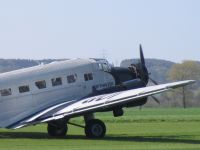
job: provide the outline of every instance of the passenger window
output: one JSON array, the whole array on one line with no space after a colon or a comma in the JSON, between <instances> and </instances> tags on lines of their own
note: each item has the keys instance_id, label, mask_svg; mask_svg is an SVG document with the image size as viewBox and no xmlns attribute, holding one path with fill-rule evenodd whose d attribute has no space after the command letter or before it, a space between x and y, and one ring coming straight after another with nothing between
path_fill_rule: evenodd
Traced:
<instances>
[{"instance_id":1,"label":"passenger window","mask_svg":"<svg viewBox=\"0 0 200 150\"><path fill-rule=\"evenodd\" d=\"M27 85L23 86L20 86L19 89L19 93L29 92L30 90L29 86Z\"/></svg>"},{"instance_id":2,"label":"passenger window","mask_svg":"<svg viewBox=\"0 0 200 150\"><path fill-rule=\"evenodd\" d=\"M89 80L88 75L89 74L84 74L84 78L86 82L87 81Z\"/></svg>"},{"instance_id":3,"label":"passenger window","mask_svg":"<svg viewBox=\"0 0 200 150\"><path fill-rule=\"evenodd\" d=\"M41 89L46 88L46 84L45 80L43 80L35 82L36 87L39 89Z\"/></svg>"},{"instance_id":4,"label":"passenger window","mask_svg":"<svg viewBox=\"0 0 200 150\"><path fill-rule=\"evenodd\" d=\"M62 81L61 77L57 77L59 78L55 78L51 79L52 83L52 86L57 86L62 85Z\"/></svg>"},{"instance_id":5,"label":"passenger window","mask_svg":"<svg viewBox=\"0 0 200 150\"><path fill-rule=\"evenodd\" d=\"M0 90L1 96L8 96L12 94L11 88L7 89L4 89Z\"/></svg>"},{"instance_id":6,"label":"passenger window","mask_svg":"<svg viewBox=\"0 0 200 150\"><path fill-rule=\"evenodd\" d=\"M67 79L68 83L74 83L76 81L77 75L75 74L76 75L71 75L67 76Z\"/></svg>"},{"instance_id":7,"label":"passenger window","mask_svg":"<svg viewBox=\"0 0 200 150\"><path fill-rule=\"evenodd\" d=\"M88 76L89 80L93 80L93 76L92 73L89 73Z\"/></svg>"},{"instance_id":8,"label":"passenger window","mask_svg":"<svg viewBox=\"0 0 200 150\"><path fill-rule=\"evenodd\" d=\"M85 81L93 80L93 74L91 73L87 74L84 74L84 77Z\"/></svg>"}]
</instances>

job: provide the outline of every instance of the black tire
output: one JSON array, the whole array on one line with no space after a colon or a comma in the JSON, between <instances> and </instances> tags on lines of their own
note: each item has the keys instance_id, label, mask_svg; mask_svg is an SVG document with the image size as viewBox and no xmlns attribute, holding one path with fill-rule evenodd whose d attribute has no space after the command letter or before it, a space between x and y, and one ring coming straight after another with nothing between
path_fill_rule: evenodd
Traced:
<instances>
[{"instance_id":1,"label":"black tire","mask_svg":"<svg viewBox=\"0 0 200 150\"><path fill-rule=\"evenodd\" d=\"M104 123L100 120L96 119L93 119L91 120L87 122L86 121L85 131L86 137L91 138L103 138L105 135L106 131L106 127Z\"/></svg>"},{"instance_id":2,"label":"black tire","mask_svg":"<svg viewBox=\"0 0 200 150\"><path fill-rule=\"evenodd\" d=\"M60 125L59 126L54 124L48 124L47 131L48 131L48 135L54 137L64 137L66 134L68 130L68 128L66 124Z\"/></svg>"}]
</instances>

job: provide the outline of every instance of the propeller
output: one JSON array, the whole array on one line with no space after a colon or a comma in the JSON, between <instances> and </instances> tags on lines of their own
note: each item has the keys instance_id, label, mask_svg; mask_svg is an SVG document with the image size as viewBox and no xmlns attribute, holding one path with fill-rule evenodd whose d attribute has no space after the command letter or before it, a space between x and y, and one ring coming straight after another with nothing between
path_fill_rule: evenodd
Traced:
<instances>
[{"instance_id":1,"label":"propeller","mask_svg":"<svg viewBox=\"0 0 200 150\"><path fill-rule=\"evenodd\" d=\"M151 97L156 103L160 105L160 101L154 96L151 96Z\"/></svg>"},{"instance_id":2,"label":"propeller","mask_svg":"<svg viewBox=\"0 0 200 150\"><path fill-rule=\"evenodd\" d=\"M140 51L140 59L138 63L136 64L131 64L130 68L133 67L137 68L136 69L136 73L139 78L147 85L149 80L149 74L145 64L145 60L143 52L142 46L140 43L139 47Z\"/></svg>"},{"instance_id":3,"label":"propeller","mask_svg":"<svg viewBox=\"0 0 200 150\"><path fill-rule=\"evenodd\" d=\"M139 64L131 64L131 66L135 66L140 79L147 85L149 80L153 83L153 84L158 85L158 84L155 80L148 76L150 75L150 74L147 69L145 62L145 60L143 52L142 46L140 43L139 47L140 53L140 59L138 63ZM160 105L160 101L154 96L151 96L154 101Z\"/></svg>"},{"instance_id":4,"label":"propeller","mask_svg":"<svg viewBox=\"0 0 200 150\"><path fill-rule=\"evenodd\" d=\"M154 96L151 96L151 97L156 103L160 105L160 101ZM158 85L158 82L153 79L150 77L149 78L150 80L153 84Z\"/></svg>"},{"instance_id":5,"label":"propeller","mask_svg":"<svg viewBox=\"0 0 200 150\"><path fill-rule=\"evenodd\" d=\"M139 62L141 70L146 77L148 77L149 80L156 85L158 85L158 82L153 79L149 76L151 74L149 73L148 72L146 68L145 61L145 60L143 52L142 45L140 44L139 48L140 46L140 64Z\"/></svg>"},{"instance_id":6,"label":"propeller","mask_svg":"<svg viewBox=\"0 0 200 150\"><path fill-rule=\"evenodd\" d=\"M141 43L139 47L140 47L140 61L141 65L145 66L145 61L143 51Z\"/></svg>"},{"instance_id":7,"label":"propeller","mask_svg":"<svg viewBox=\"0 0 200 150\"><path fill-rule=\"evenodd\" d=\"M158 82L156 81L150 77L149 76L150 81L156 85L158 85Z\"/></svg>"}]
</instances>

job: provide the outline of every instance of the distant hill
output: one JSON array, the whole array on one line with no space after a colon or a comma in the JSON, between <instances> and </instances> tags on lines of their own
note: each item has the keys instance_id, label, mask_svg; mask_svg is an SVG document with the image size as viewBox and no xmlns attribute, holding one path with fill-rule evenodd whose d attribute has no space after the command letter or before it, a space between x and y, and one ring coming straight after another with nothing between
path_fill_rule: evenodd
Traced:
<instances>
[{"instance_id":1,"label":"distant hill","mask_svg":"<svg viewBox=\"0 0 200 150\"><path fill-rule=\"evenodd\" d=\"M172 66L172 65L176 64L174 62L158 59L145 59L146 65L148 70L151 74L150 76L158 82L161 83L163 83L167 81L167 75L169 70ZM132 64L138 63L138 59L126 59L121 62L120 66L124 67L128 67L131 63Z\"/></svg>"},{"instance_id":2,"label":"distant hill","mask_svg":"<svg viewBox=\"0 0 200 150\"><path fill-rule=\"evenodd\" d=\"M47 64L52 62L55 61L61 61L56 59L51 59L37 60L21 59L0 59L0 73L6 72L18 69L30 67L38 65L44 63L42 64Z\"/></svg>"}]
</instances>

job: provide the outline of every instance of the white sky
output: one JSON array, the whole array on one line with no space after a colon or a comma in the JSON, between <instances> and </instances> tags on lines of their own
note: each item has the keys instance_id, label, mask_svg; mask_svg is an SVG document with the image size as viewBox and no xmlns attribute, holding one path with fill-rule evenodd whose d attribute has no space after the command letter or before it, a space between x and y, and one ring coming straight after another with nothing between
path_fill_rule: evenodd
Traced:
<instances>
[{"instance_id":1,"label":"white sky","mask_svg":"<svg viewBox=\"0 0 200 150\"><path fill-rule=\"evenodd\" d=\"M164 59L178 62L189 59L196 60L200 60L200 0L0 0L0 58L23 58L32 59L55 58L75 58L102 57L103 50L108 59L115 63L119 63L122 59L131 58L139 57L139 44L142 43L144 52L146 58L153 58Z\"/></svg>"}]
</instances>

